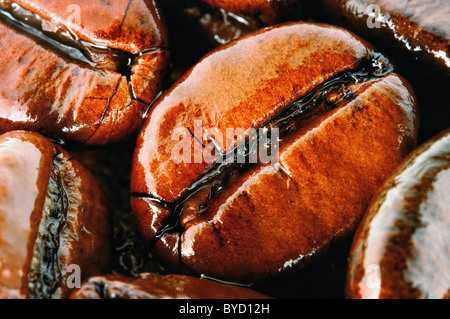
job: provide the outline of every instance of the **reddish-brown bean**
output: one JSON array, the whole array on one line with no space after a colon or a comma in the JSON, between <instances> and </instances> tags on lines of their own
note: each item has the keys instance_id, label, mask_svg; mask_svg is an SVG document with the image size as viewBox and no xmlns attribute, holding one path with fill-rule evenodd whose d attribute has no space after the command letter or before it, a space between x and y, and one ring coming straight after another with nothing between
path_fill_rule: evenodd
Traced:
<instances>
[{"instance_id":1,"label":"reddish-brown bean","mask_svg":"<svg viewBox=\"0 0 450 319\"><path fill-rule=\"evenodd\" d=\"M380 49L387 53L406 71L420 76L424 74L435 76L443 76L448 80L450 73L450 26L448 22L450 18L450 3L445 0L414 0L410 1L386 0L364 0L354 1L342 0L336 1L322 0L319 16L323 19L327 16L326 20L344 27L352 31L370 41Z\"/></svg>"},{"instance_id":2,"label":"reddish-brown bean","mask_svg":"<svg viewBox=\"0 0 450 319\"><path fill-rule=\"evenodd\" d=\"M232 12L249 15L260 15L265 22L269 24L275 24L281 18L289 13L295 6L300 1L296 0L279 1L265 0L201 0L209 4L222 8Z\"/></svg>"},{"instance_id":3,"label":"reddish-brown bean","mask_svg":"<svg viewBox=\"0 0 450 319\"><path fill-rule=\"evenodd\" d=\"M446 130L422 145L410 155L385 183L373 201L355 235L350 256L346 292L348 298L399 298L403 299L418 298L450 298L450 278L448 270L450 269L450 238L449 234L450 220L450 151L450 130Z\"/></svg>"},{"instance_id":4,"label":"reddish-brown bean","mask_svg":"<svg viewBox=\"0 0 450 319\"><path fill-rule=\"evenodd\" d=\"M137 277L128 277L121 275L108 275L93 277L86 281L81 287L72 293L71 299L178 299L269 299L270 297L261 293L242 287L212 281L207 279L203 279L182 275L173 274L169 275L161 275L153 273L144 273Z\"/></svg>"},{"instance_id":5,"label":"reddish-brown bean","mask_svg":"<svg viewBox=\"0 0 450 319\"><path fill-rule=\"evenodd\" d=\"M2 63L0 67L0 79L3 83L0 89L0 132L21 129L37 131L56 139L69 140L90 144L104 144L118 141L138 129L142 124L145 111L160 91L165 70L168 64L167 36L158 9L153 1L146 0L132 1L79 1L75 4L70 1L58 1L40 0L26 1L19 0L2 2L0 9L0 51L2 55Z\"/></svg>"},{"instance_id":6,"label":"reddish-brown bean","mask_svg":"<svg viewBox=\"0 0 450 319\"><path fill-rule=\"evenodd\" d=\"M182 265L197 273L237 281L260 280L300 266L312 256L324 250L329 243L352 233L375 191L403 158L415 145L417 137L417 113L414 95L405 81L392 71L370 78L344 84L330 91L321 91L321 87L347 72L357 74L368 60L378 70L379 65L388 64L384 58L374 53L371 46L347 31L326 25L303 23L292 23L262 30L228 44L206 56L169 90L154 107L139 137L134 157L131 184L132 204L144 236L148 241L158 239L155 247L164 260L175 267ZM245 170L227 173L229 179L215 196L210 195L213 187L199 187L195 184L215 167L204 158L201 163L175 162L171 152L178 141L171 136L177 128L190 128L192 142L206 145L210 143L204 132L211 128L224 132L229 128L258 128L313 90L325 93L325 99L319 101L311 115L300 119L280 144L278 167L265 164L251 165ZM225 154L236 146L232 140L216 140L217 152ZM164 232L168 221L179 220L177 231ZM202 121L203 131L197 132L195 120Z\"/></svg>"},{"instance_id":7,"label":"reddish-brown bean","mask_svg":"<svg viewBox=\"0 0 450 319\"><path fill-rule=\"evenodd\" d=\"M78 280L109 270L110 254L110 219L104 198L95 181L88 171L84 168L65 151L37 133L21 131L15 131L0 135L0 294L1 298L66 298L71 290L71 282L67 283L68 277L77 269L67 268L71 265L76 265L80 271Z\"/></svg>"}]
</instances>

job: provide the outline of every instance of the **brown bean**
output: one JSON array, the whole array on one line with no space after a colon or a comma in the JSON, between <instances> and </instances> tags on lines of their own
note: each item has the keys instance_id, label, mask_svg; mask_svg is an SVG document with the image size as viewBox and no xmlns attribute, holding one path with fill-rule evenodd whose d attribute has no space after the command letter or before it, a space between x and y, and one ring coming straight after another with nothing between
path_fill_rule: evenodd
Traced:
<instances>
[{"instance_id":1,"label":"brown bean","mask_svg":"<svg viewBox=\"0 0 450 319\"><path fill-rule=\"evenodd\" d=\"M388 54L401 66L403 70L416 76L430 75L435 78L439 75L445 77L447 82L450 75L450 27L448 22L450 18L450 3L445 0L424 0L402 1L384 0L380 1L364 0L355 2L345 0L335 1L321 0L322 19L347 28L368 40Z\"/></svg>"},{"instance_id":2,"label":"brown bean","mask_svg":"<svg viewBox=\"0 0 450 319\"><path fill-rule=\"evenodd\" d=\"M76 5L69 1L59 1L55 3L43 0L23 1L3 1L0 7L0 51L2 55L2 63L0 67L0 79L3 83L0 89L0 132L21 129L37 131L56 139L69 140L90 144L104 144L118 141L136 130L142 125L144 114L148 106L160 92L165 69L168 64L167 36L154 1L109 1L107 5L102 1L78 1Z\"/></svg>"},{"instance_id":3,"label":"brown bean","mask_svg":"<svg viewBox=\"0 0 450 319\"><path fill-rule=\"evenodd\" d=\"M104 198L95 181L88 171L75 160L65 151L37 133L21 131L15 131L0 135L0 297L5 298L66 298L70 294L72 282L81 281L90 276L108 271L110 259L110 219ZM80 278L71 278L72 273Z\"/></svg>"},{"instance_id":4,"label":"brown bean","mask_svg":"<svg viewBox=\"0 0 450 319\"><path fill-rule=\"evenodd\" d=\"M240 14L260 16L262 20L268 24L276 24L282 18L289 14L294 9L298 9L298 5L302 2L297 0L277 1L257 0L201 0L211 5L215 6Z\"/></svg>"},{"instance_id":5,"label":"brown bean","mask_svg":"<svg viewBox=\"0 0 450 319\"><path fill-rule=\"evenodd\" d=\"M136 277L128 277L121 275L108 275L93 277L88 280L78 289L72 293L71 299L269 299L270 297L247 288L212 281L207 279L203 279L182 275L170 274L172 275L160 275L153 273L143 273Z\"/></svg>"},{"instance_id":6,"label":"brown bean","mask_svg":"<svg viewBox=\"0 0 450 319\"><path fill-rule=\"evenodd\" d=\"M206 56L158 100L151 112L137 141L131 178L132 204L144 237L154 244L157 252L172 267L184 267L196 273L234 281L256 281L300 267L313 256L325 250L331 242L347 236L353 232L375 191L403 158L415 145L417 137L417 113L414 95L406 82L393 71L388 61L365 42L343 29L326 25L306 23L291 23L261 30L224 46ZM211 140L206 134L208 129L225 133L227 128L242 128L243 132L276 128L280 130L279 162L272 165L263 162L239 164L217 161L246 143L227 138ZM180 141L172 136L178 129L185 130L193 161L178 161L173 151ZM199 162L194 162L197 155L204 155ZM253 155L249 147L246 154Z\"/></svg>"},{"instance_id":7,"label":"brown bean","mask_svg":"<svg viewBox=\"0 0 450 319\"><path fill-rule=\"evenodd\" d=\"M181 27L179 20L181 20L192 29L192 33L197 37L200 35L204 38L203 43L210 47L215 48L237 38L250 33L267 25L252 16L238 15L221 8L214 7L197 0L191 1L167 0L162 3L166 16L176 16L172 21L173 27Z\"/></svg>"},{"instance_id":8,"label":"brown bean","mask_svg":"<svg viewBox=\"0 0 450 319\"><path fill-rule=\"evenodd\" d=\"M410 155L385 183L371 204L355 236L350 257L346 292L348 298L400 298L404 299L417 298L450 298L450 278L448 270L450 266L450 238L449 234L450 218L448 214L450 210L450 196L448 191L450 187L450 130L446 130L422 145Z\"/></svg>"}]
</instances>

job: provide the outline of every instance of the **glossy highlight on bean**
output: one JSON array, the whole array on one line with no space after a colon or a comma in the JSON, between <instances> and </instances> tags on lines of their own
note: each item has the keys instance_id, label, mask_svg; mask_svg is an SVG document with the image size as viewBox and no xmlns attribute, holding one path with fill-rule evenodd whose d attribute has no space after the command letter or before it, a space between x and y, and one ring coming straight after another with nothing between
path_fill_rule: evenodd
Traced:
<instances>
[{"instance_id":1,"label":"glossy highlight on bean","mask_svg":"<svg viewBox=\"0 0 450 319\"><path fill-rule=\"evenodd\" d=\"M265 29L233 42L206 56L169 90L155 105L139 137L134 159L131 185L133 206L144 237L153 244L158 255L175 269L188 269L195 273L237 282L256 281L283 273L300 266L313 256L326 249L329 243L352 232L356 226L372 194L383 179L414 146L417 135L417 115L414 97L407 84L393 70L386 58L374 52L370 46L344 30L323 25L293 23ZM170 134L175 128L185 125L193 132L192 141L205 146L208 142L203 133L197 136L191 122L196 118L205 119L220 130L226 127L257 128L257 134L273 126L280 129L279 167L259 163L250 165L196 163L172 163L170 156ZM336 190L337 184L344 183L340 161L349 162L345 184L364 185L367 190ZM215 140L215 153L222 157L236 150L236 145L225 140ZM319 180L324 173L311 168L321 162L327 163L337 175ZM247 49L256 52L245 67L237 62ZM320 45L329 63L314 64L318 50ZM297 55L297 68L289 69L285 55ZM202 91L197 91L197 83L208 83L219 86L214 93L208 93L209 87L203 84ZM336 217L328 227L326 213L330 208ZM255 150L248 138L245 149L248 157ZM376 152L363 142L366 137L376 145ZM270 64L266 57L277 50ZM232 98L222 99L222 92L227 92ZM238 114L232 112L238 104L242 101ZM327 200L311 199L322 194ZM383 125L385 129L373 131L377 125ZM327 48L326 40L336 42ZM310 163L309 156L316 159L316 164ZM298 187L306 181L305 191ZM336 185L325 187L325 181ZM272 83L268 78L277 73ZM316 221L315 213L323 216ZM258 63L264 63L265 68L258 67ZM310 45L309 37L316 39ZM318 41L319 33L325 38ZM255 71L251 80L247 76ZM296 82L305 84L297 88ZM357 208L349 202L359 203Z\"/></svg>"},{"instance_id":2,"label":"glossy highlight on bean","mask_svg":"<svg viewBox=\"0 0 450 319\"><path fill-rule=\"evenodd\" d=\"M244 155L247 159L240 165L237 160L238 152L238 146L231 151L234 157L231 163L226 159L231 155L221 153L219 149L215 150L220 158L217 162L200 180L193 184L183 196L174 203L165 203L156 197L143 194L132 194L155 204L171 210L171 214L164 227L157 232L153 240L157 240L169 233L180 232L184 230L180 223L183 206L190 197L206 188L210 189L209 199L212 199L220 194L226 184L228 179L238 171L245 171L250 165L249 158L257 157L258 144L264 131L271 128L280 128L280 143L292 131L296 131L296 126L301 125L301 121L316 116L322 115L332 110L343 100L352 101L354 93L349 89L343 89L348 85L381 78L392 72L392 66L383 61L384 57L373 52L373 57L362 63L358 70L343 72L321 84L312 91L292 103L273 118L269 120L256 130L254 134L245 140ZM208 206L202 206L202 210L206 210ZM333 100L328 100L333 95Z\"/></svg>"},{"instance_id":3,"label":"glossy highlight on bean","mask_svg":"<svg viewBox=\"0 0 450 319\"><path fill-rule=\"evenodd\" d=\"M38 133L22 131L14 131L0 135L0 188L2 195L0 199L0 225L0 297L5 298L29 298L36 299L67 298L73 288L66 282L71 273L67 270L74 264L81 269L79 281L86 277L108 271L111 256L110 245L111 222L103 195L91 174L65 151Z\"/></svg>"},{"instance_id":4,"label":"glossy highlight on bean","mask_svg":"<svg viewBox=\"0 0 450 319\"><path fill-rule=\"evenodd\" d=\"M446 213L450 208L450 112L447 89L450 75L450 2L446 0L238 0L17 0L0 0L0 261L0 299L389 299L450 299L450 220ZM151 311L185 313L187 308L168 308L157 301ZM181 303L197 309L204 309L203 303L189 300ZM222 309L206 306L210 315ZM245 303L231 300L229 305Z\"/></svg>"},{"instance_id":5,"label":"glossy highlight on bean","mask_svg":"<svg viewBox=\"0 0 450 319\"><path fill-rule=\"evenodd\" d=\"M301 5L301 1L295 0L278 1L256 0L202 0L210 5L219 7L235 13L241 14L254 15L260 17L265 22L269 24L275 24L281 20L294 10L298 10L297 6Z\"/></svg>"},{"instance_id":6,"label":"glossy highlight on bean","mask_svg":"<svg viewBox=\"0 0 450 319\"><path fill-rule=\"evenodd\" d=\"M450 278L448 273L450 257L449 249L449 233L450 219L448 215L450 207L450 199L448 191L450 184L450 130L445 130L420 146L407 157L380 189L374 198L355 235L349 261L346 292L348 298L379 299L421 299L426 298L437 299L450 297Z\"/></svg>"},{"instance_id":7,"label":"glossy highlight on bean","mask_svg":"<svg viewBox=\"0 0 450 319\"><path fill-rule=\"evenodd\" d=\"M449 47L450 35L448 2L444 0L415 0L406 2L387 0L378 1L362 0L344 0L334 1L322 0L320 9L321 19L344 27L363 37L391 56L402 68L404 72L416 72L419 76L423 74L444 77L448 80L450 76L450 51Z\"/></svg>"},{"instance_id":8,"label":"glossy highlight on bean","mask_svg":"<svg viewBox=\"0 0 450 319\"><path fill-rule=\"evenodd\" d=\"M0 122L2 132L17 129L25 129L37 131L57 140L98 145L102 145L119 141L136 131L142 124L147 109L162 89L165 73L169 63L169 54L165 27L153 2L139 1L119 1L105 5L95 2L85 2L77 4L80 9L80 21L71 18L66 10L69 4L63 1L51 6L40 0L31 2L21 1L5 1L0 8L0 31L2 35L0 49L6 60L0 71L0 77L7 83L0 92Z\"/></svg>"}]
</instances>

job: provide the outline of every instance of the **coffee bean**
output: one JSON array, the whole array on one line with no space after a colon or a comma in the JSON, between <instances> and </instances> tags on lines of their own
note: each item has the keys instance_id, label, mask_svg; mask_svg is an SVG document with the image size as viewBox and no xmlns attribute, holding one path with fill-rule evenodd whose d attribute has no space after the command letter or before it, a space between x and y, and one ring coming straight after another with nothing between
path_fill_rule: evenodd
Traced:
<instances>
[{"instance_id":1,"label":"coffee bean","mask_svg":"<svg viewBox=\"0 0 450 319\"><path fill-rule=\"evenodd\" d=\"M118 141L135 131L142 125L144 115L148 106L161 91L164 72L169 62L166 33L159 15L159 9L145 1L111 1L106 5L101 1L80 1L75 5L70 1L60 1L48 6L47 1L3 1L0 7L0 51L2 55L2 63L0 67L0 132L21 129L38 131L55 139L92 144L104 144Z\"/></svg>"},{"instance_id":2,"label":"coffee bean","mask_svg":"<svg viewBox=\"0 0 450 319\"><path fill-rule=\"evenodd\" d=\"M88 280L78 289L72 293L71 299L181 299L269 299L269 297L245 287L241 287L227 283L219 282L187 276L174 274L168 275L160 275L152 273L143 273L136 277L128 277L121 275L109 275L92 277Z\"/></svg>"},{"instance_id":3,"label":"coffee bean","mask_svg":"<svg viewBox=\"0 0 450 319\"><path fill-rule=\"evenodd\" d=\"M160 98L150 113L137 142L131 177L132 204L144 237L155 246L155 250L173 269L186 268L193 272L232 281L257 281L296 269L326 249L331 242L352 234L376 190L407 154L416 146L418 119L414 95L405 80L395 73L387 60L364 41L343 29L319 24L291 23L261 30L222 47L206 56ZM225 132L227 128L241 128L246 134L253 129L260 135L275 128L279 130L279 148L274 150L280 162L263 163L260 158L255 162L249 161L259 147L270 148L271 144L250 144L248 135L242 152L247 160L242 164L235 161L218 160L237 150L241 144L230 138L209 139L206 131ZM178 130L183 131L191 161L175 161L172 153L181 141L172 134ZM216 156L211 155L210 149L215 149Z\"/></svg>"},{"instance_id":4,"label":"coffee bean","mask_svg":"<svg viewBox=\"0 0 450 319\"><path fill-rule=\"evenodd\" d=\"M80 283L89 276L108 271L110 262L110 240L111 224L104 197L90 173L65 151L37 133L21 131L15 131L0 135L0 239L0 295L4 298L67 298L71 291L71 275L79 277L73 279ZM80 273L74 273L70 270L72 266L78 267Z\"/></svg>"},{"instance_id":5,"label":"coffee bean","mask_svg":"<svg viewBox=\"0 0 450 319\"><path fill-rule=\"evenodd\" d=\"M349 261L349 267L347 285L347 297L352 298L400 298L404 299L419 298L449 298L450 286L450 277L448 271L450 264L450 254L448 249L450 242L449 230L450 222L450 198L448 190L450 186L450 130L446 130L422 145L406 158L389 179L383 185L374 199L355 235Z\"/></svg>"}]
</instances>

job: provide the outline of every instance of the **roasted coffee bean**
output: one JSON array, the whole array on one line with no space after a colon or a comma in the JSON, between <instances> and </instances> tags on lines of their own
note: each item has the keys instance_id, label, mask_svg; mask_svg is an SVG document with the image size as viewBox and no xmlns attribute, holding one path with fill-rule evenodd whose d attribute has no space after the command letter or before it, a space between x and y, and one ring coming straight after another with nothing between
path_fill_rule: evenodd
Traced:
<instances>
[{"instance_id":1,"label":"roasted coffee bean","mask_svg":"<svg viewBox=\"0 0 450 319\"><path fill-rule=\"evenodd\" d=\"M110 259L110 219L103 196L90 173L61 148L37 133L21 131L15 131L0 135L0 297L5 298L64 298L69 296L72 288L86 278L109 270Z\"/></svg>"},{"instance_id":2,"label":"roasted coffee bean","mask_svg":"<svg viewBox=\"0 0 450 319\"><path fill-rule=\"evenodd\" d=\"M269 299L270 297L247 288L188 276L172 274L170 275L160 275L153 273L144 273L137 277L128 277L121 275L108 275L92 277L83 284L80 289L75 290L71 295L71 299Z\"/></svg>"},{"instance_id":3,"label":"roasted coffee bean","mask_svg":"<svg viewBox=\"0 0 450 319\"><path fill-rule=\"evenodd\" d=\"M416 70L419 76L427 73L433 76L442 75L449 79L450 75L450 18L450 2L446 0L414 0L410 1L376 0L360 0L356 1L342 0L337 1L321 0L321 10L319 19L340 25L352 31L370 41L378 48L389 54L405 71L412 72Z\"/></svg>"},{"instance_id":4,"label":"roasted coffee bean","mask_svg":"<svg viewBox=\"0 0 450 319\"><path fill-rule=\"evenodd\" d=\"M144 237L167 264L201 274L232 281L255 281L296 269L321 252L332 242L352 234L376 190L416 144L418 115L414 95L406 81L394 72L389 62L364 41L343 29L326 25L307 23L290 23L261 30L223 46L205 57L163 95L152 109L137 141L131 176L132 205ZM253 163L255 152L268 148L279 158L271 164L260 157ZM268 143L254 137L276 129L280 135ZM226 135L227 128L241 129L240 140ZM184 155L174 151L181 145L177 131L183 133ZM224 132L221 139L218 134L210 136L210 132ZM245 158L244 164L235 159L240 156Z\"/></svg>"},{"instance_id":5,"label":"roasted coffee bean","mask_svg":"<svg viewBox=\"0 0 450 319\"><path fill-rule=\"evenodd\" d=\"M70 140L90 144L104 144L118 141L140 127L147 108L160 91L169 56L165 29L154 1L87 1L60 1L54 2L42 0L24 1L19 0L0 2L0 51L2 55L2 63L0 67L0 132L21 129L37 131L55 139Z\"/></svg>"},{"instance_id":6,"label":"roasted coffee bean","mask_svg":"<svg viewBox=\"0 0 450 319\"><path fill-rule=\"evenodd\" d=\"M278 0L274 1L270 0L201 0L211 5L219 7L235 13L253 16L259 16L266 24L275 24L280 21L280 19L288 15L294 10L297 10L302 1L296 0Z\"/></svg>"},{"instance_id":7,"label":"roasted coffee bean","mask_svg":"<svg viewBox=\"0 0 450 319\"><path fill-rule=\"evenodd\" d=\"M349 267L346 293L348 298L446 298L450 298L450 215L450 130L446 130L424 144L407 157L402 164L385 183L373 201L355 235L349 261Z\"/></svg>"}]
</instances>

